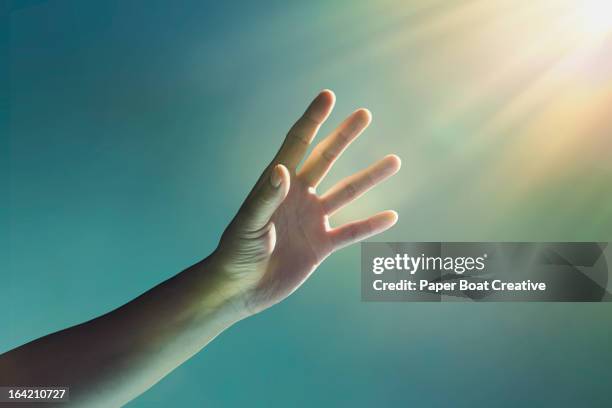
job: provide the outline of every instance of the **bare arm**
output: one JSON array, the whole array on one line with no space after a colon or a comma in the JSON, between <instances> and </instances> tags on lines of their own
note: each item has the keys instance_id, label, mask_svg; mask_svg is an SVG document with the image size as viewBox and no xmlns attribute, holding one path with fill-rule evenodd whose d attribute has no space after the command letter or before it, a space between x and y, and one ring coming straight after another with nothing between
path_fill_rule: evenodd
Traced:
<instances>
[{"instance_id":1,"label":"bare arm","mask_svg":"<svg viewBox=\"0 0 612 408\"><path fill-rule=\"evenodd\" d=\"M69 386L71 402L79 406L120 406L144 392L171 371L198 351L227 327L245 316L237 305L232 304L231 294L226 292L219 269L212 256L150 290L123 306L109 313L87 322L37 339L0 356L0 384L16 386Z\"/></svg>"},{"instance_id":2,"label":"bare arm","mask_svg":"<svg viewBox=\"0 0 612 408\"><path fill-rule=\"evenodd\" d=\"M35 340L0 356L0 385L26 386L30 385L70 386L71 403L81 406L116 406L124 404L142 393L202 348L227 327L284 299L300 286L329 254L340 248L386 230L396 222L397 214L387 211L335 228L329 225L328 216L399 170L400 160L392 155L342 181L321 196L316 193L316 187L342 152L369 124L371 117L366 109L357 110L316 146L299 170L297 168L314 136L333 108L335 97L331 91L323 91L314 100L303 115L292 127L279 151L262 175L221 238L218 248L207 258L110 313L87 322Z\"/></svg>"}]
</instances>

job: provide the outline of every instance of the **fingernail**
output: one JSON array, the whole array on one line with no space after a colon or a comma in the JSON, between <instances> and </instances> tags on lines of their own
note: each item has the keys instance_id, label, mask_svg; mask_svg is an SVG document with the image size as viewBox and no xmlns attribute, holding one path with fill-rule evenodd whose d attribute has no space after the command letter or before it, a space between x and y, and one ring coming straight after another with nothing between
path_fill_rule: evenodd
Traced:
<instances>
[{"instance_id":1,"label":"fingernail","mask_svg":"<svg viewBox=\"0 0 612 408\"><path fill-rule=\"evenodd\" d=\"M282 181L282 177L280 173L281 173L278 165L276 166L275 166L270 177L270 181L273 187L278 188L280 185Z\"/></svg>"}]
</instances>

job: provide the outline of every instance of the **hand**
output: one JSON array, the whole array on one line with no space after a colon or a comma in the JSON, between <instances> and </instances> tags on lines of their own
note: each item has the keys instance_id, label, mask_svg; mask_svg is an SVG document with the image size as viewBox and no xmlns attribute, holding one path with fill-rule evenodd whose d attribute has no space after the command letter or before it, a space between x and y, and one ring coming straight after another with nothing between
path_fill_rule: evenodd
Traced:
<instances>
[{"instance_id":1,"label":"hand","mask_svg":"<svg viewBox=\"0 0 612 408\"><path fill-rule=\"evenodd\" d=\"M70 386L71 403L81 406L121 406L142 393L194 354L232 324L285 298L305 281L320 262L337 249L386 230L396 222L398 216L390 210L337 228L330 228L327 217L400 169L400 160L395 156L388 156L372 166L344 180L320 197L314 190L341 153L370 123L370 113L363 109L354 112L333 132L317 146L298 171L297 167L321 124L331 112L335 98L331 91L322 91L289 132L279 152L265 171L224 233L217 249L212 255L151 289L124 305L98 318L40 338L0 355L0 383L7 385L40 384L61 384Z\"/></svg>"},{"instance_id":2,"label":"hand","mask_svg":"<svg viewBox=\"0 0 612 408\"><path fill-rule=\"evenodd\" d=\"M328 217L338 210L399 170L401 162L396 155L388 155L373 165L345 179L319 197L315 189L345 149L371 122L371 113L365 109L358 109L316 146L298 171L297 167L319 128L333 109L335 97L331 91L325 89L313 101L299 120L293 125L278 153L263 173L223 235L215 255L219 259L225 274L249 313L255 313L280 301L297 289L326 257L336 250L384 231L396 223L398 215L393 211L387 211L335 228L330 227Z\"/></svg>"}]
</instances>

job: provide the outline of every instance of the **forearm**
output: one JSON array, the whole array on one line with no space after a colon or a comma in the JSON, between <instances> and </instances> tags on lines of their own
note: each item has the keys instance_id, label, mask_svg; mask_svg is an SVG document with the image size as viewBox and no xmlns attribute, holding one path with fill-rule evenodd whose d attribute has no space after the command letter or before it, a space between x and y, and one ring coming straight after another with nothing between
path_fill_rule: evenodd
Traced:
<instances>
[{"instance_id":1,"label":"forearm","mask_svg":"<svg viewBox=\"0 0 612 408\"><path fill-rule=\"evenodd\" d=\"M82 324L49 335L31 342L0 356L0 385L25 386L29 385L70 386L71 400L90 406L117 406L125 403L146 390L203 347L222 331L247 315L237 300L237 292L225 278L220 266L213 255L150 290L123 306L107 314Z\"/></svg>"},{"instance_id":2,"label":"forearm","mask_svg":"<svg viewBox=\"0 0 612 408\"><path fill-rule=\"evenodd\" d=\"M316 188L344 149L366 128L372 118L368 110L360 109L351 114L338 128L316 146L298 169L311 141L333 108L335 97L331 91L323 90L313 101L299 120L293 125L281 147L252 190L221 238L219 246L213 255L110 313L85 323L36 340L0 356L0 385L27 386L69 386L72 400L80 406L120 406L143 392L198 351L222 331L240 319L274 305L294 292L324 259L336 250L388 229L398 220L394 211L385 211L332 229L328 217L400 169L400 159L391 154L367 168L343 180L322 195L316 194Z\"/></svg>"}]
</instances>

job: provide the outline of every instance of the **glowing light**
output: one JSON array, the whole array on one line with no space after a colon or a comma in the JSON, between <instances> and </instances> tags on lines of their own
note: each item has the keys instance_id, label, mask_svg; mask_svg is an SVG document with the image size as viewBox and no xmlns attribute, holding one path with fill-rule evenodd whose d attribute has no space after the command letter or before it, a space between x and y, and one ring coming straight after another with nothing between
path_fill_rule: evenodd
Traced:
<instances>
[{"instance_id":1,"label":"glowing light","mask_svg":"<svg viewBox=\"0 0 612 408\"><path fill-rule=\"evenodd\" d=\"M588 35L597 36L602 36L612 32L612 2L608 0L583 0L575 2L579 19L580 29Z\"/></svg>"}]
</instances>

